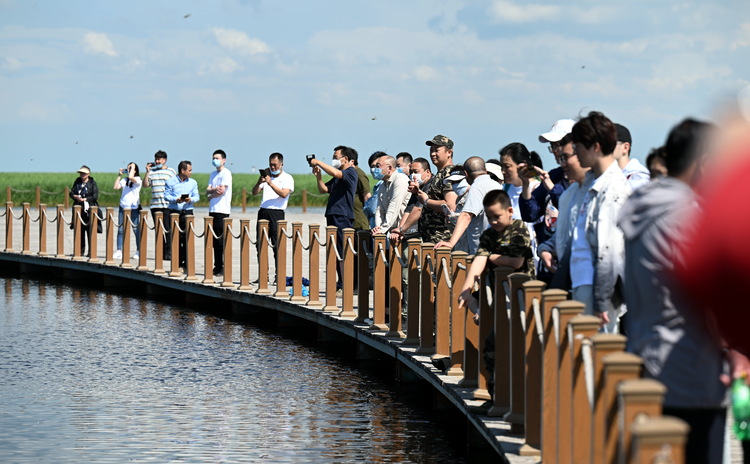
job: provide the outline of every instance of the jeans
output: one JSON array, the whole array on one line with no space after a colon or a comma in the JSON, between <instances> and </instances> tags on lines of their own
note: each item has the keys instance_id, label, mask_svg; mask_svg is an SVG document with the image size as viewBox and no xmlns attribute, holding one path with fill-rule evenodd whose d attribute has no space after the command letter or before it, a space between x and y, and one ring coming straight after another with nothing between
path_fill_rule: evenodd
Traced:
<instances>
[{"instance_id":1,"label":"jeans","mask_svg":"<svg viewBox=\"0 0 750 464\"><path fill-rule=\"evenodd\" d=\"M139 238L140 236L140 232L139 221L140 217L139 210L136 208L130 210L130 216L132 224L132 228L136 241L136 247L139 252L140 242ZM117 250L122 250L124 230L124 209L120 206L118 216L118 223L121 225L118 227L117 242Z\"/></svg>"}]
</instances>

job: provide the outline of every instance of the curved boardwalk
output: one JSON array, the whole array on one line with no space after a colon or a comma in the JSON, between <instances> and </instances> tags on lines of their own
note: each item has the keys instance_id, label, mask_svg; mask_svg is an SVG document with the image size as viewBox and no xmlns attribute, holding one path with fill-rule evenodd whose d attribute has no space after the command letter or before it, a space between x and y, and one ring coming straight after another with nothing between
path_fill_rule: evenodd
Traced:
<instances>
[{"instance_id":1,"label":"curved boardwalk","mask_svg":"<svg viewBox=\"0 0 750 464\"><path fill-rule=\"evenodd\" d=\"M641 358L623 352L625 340L623 336L597 334L598 320L581 314L582 305L558 290L545 290L543 283L502 268L495 269L494 291L480 292L481 322L476 326L466 311L457 309L455 288L462 287L471 256L412 241L401 251L387 246L383 235L376 236L367 253L368 234L346 230L343 250L335 244L335 229L315 225L325 223L322 214L287 211L287 220L280 228L279 264L275 267L263 234L259 259L255 247L255 214L235 214L225 236L225 273L219 277L211 276L211 220L196 216L189 234L186 272L161 259L162 250L154 250L160 231L142 211L149 233L140 241L145 250L138 262L126 258L136 250L132 236L124 250L125 260L112 260L117 215L109 210L94 253L83 257L73 244L79 228L69 210L8 205L0 218L5 239L1 260L30 275L44 267L62 272L65 278L94 277L106 287L140 282L152 293L165 293L203 302L240 315L272 315L282 325L313 325L321 340L333 341L345 338L353 340L357 356L363 359L391 359L400 379L423 379L437 391L436 407L454 407L465 415L471 442L487 444L497 452L499 462L527 463L536 462L652 462L653 458L683 463L684 423L660 414L664 388L656 382L640 378ZM496 332L494 372L496 383L481 360L487 333ZM336 266L343 266L343 289L336 295ZM366 288L371 278L374 290L356 293L355 287ZM309 279L308 294L303 293L303 278ZM287 288L286 276L293 276ZM276 275L279 285L271 285Z\"/></svg>"}]
</instances>

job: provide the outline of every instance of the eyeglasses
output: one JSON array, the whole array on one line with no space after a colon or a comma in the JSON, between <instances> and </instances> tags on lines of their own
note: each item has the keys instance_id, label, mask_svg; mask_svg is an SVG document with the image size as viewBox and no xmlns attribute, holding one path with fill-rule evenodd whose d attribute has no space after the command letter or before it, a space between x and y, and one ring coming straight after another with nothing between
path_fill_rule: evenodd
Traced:
<instances>
[{"instance_id":1,"label":"eyeglasses","mask_svg":"<svg viewBox=\"0 0 750 464\"><path fill-rule=\"evenodd\" d=\"M564 161L566 162L571 158L578 155L574 152L572 153L561 153L557 156L555 156L555 160L560 164Z\"/></svg>"},{"instance_id":2,"label":"eyeglasses","mask_svg":"<svg viewBox=\"0 0 750 464\"><path fill-rule=\"evenodd\" d=\"M548 147L549 152L551 153L555 153L555 152L560 150L561 148L561 144L557 142L551 142L549 146Z\"/></svg>"}]
</instances>

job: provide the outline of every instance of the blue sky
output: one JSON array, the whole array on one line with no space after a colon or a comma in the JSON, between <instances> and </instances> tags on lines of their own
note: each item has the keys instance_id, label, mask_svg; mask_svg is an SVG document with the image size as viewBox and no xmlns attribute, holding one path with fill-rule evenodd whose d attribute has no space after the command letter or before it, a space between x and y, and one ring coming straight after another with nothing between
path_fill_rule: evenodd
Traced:
<instances>
[{"instance_id":1,"label":"blue sky","mask_svg":"<svg viewBox=\"0 0 750 464\"><path fill-rule=\"evenodd\" d=\"M195 172L209 172L212 150L224 148L232 171L245 172L264 166L271 151L285 154L287 172L309 172L303 156L312 152L329 159L334 145L351 145L365 158L375 150L426 156L424 141L441 132L454 140L456 162L471 156L494 157L504 144L520 141L542 154L547 166L552 162L545 147L536 138L556 120L598 110L630 128L634 141L634 155L643 161L650 148L660 145L670 127L687 115L711 120L719 103L750 83L750 4L747 0L658 2L641 0L614 3L591 0L556 2L508 0L449 1L325 1L275 0L157 1L0 0L0 153L7 171L73 171L87 163L94 172L113 171L132 160L143 166L159 148L168 152L171 166L183 159L192 160Z\"/></svg>"}]
</instances>

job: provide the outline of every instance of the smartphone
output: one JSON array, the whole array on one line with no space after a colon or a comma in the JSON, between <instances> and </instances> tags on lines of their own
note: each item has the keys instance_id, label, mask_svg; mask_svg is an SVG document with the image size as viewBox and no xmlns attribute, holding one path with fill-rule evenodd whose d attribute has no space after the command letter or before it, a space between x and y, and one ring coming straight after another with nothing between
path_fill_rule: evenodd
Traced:
<instances>
[{"instance_id":1,"label":"smartphone","mask_svg":"<svg viewBox=\"0 0 750 464\"><path fill-rule=\"evenodd\" d=\"M265 177L269 176L269 169L260 169L260 176L264 178Z\"/></svg>"},{"instance_id":2,"label":"smartphone","mask_svg":"<svg viewBox=\"0 0 750 464\"><path fill-rule=\"evenodd\" d=\"M189 194L182 194L180 198L184 200L189 199Z\"/></svg>"},{"instance_id":3,"label":"smartphone","mask_svg":"<svg viewBox=\"0 0 750 464\"><path fill-rule=\"evenodd\" d=\"M315 154L310 154L306 156L306 159L309 165L311 166L311 162L314 158L315 160Z\"/></svg>"},{"instance_id":4,"label":"smartphone","mask_svg":"<svg viewBox=\"0 0 750 464\"><path fill-rule=\"evenodd\" d=\"M449 207L445 204L441 204L441 209L444 215L449 216L451 215L451 211Z\"/></svg>"}]
</instances>

